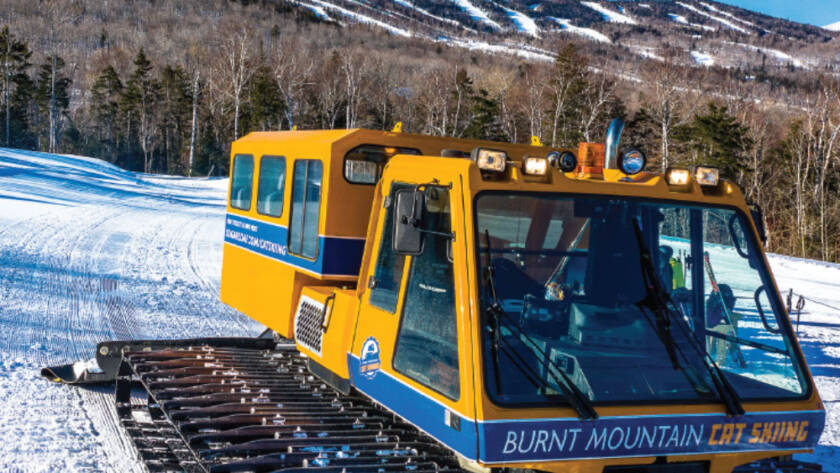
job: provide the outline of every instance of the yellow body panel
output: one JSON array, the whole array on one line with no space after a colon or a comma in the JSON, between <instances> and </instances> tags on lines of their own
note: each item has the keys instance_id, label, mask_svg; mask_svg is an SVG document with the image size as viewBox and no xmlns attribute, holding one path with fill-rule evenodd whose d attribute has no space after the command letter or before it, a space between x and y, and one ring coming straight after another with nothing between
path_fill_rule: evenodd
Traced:
<instances>
[{"instance_id":1,"label":"yellow body panel","mask_svg":"<svg viewBox=\"0 0 840 473\"><path fill-rule=\"evenodd\" d=\"M260 160L263 155L286 156L285 212L277 218L260 215L253 204L248 212L229 207L221 290L222 300L286 337L298 339L298 348L339 380L358 389L456 451L474 466L481 466L481 444L474 431L482 424L509 420L577 418L577 412L570 407L506 408L494 404L486 392L481 350L480 280L474 234L474 197L482 191L543 192L634 197L735 207L747 215L751 214L737 185L724 181L715 189L702 188L692 180L685 188L670 187L661 175L645 173L630 177L617 170L564 174L551 167L546 177L523 176L518 164L525 155L546 156L550 148L365 130L254 133L233 143L232 156L251 153L255 160L253 184L255 198ZM396 310L392 313L370 304L368 283L376 265L382 235L392 230L385 227L383 205L393 182L423 185L433 182L449 189L457 334L459 393L452 398L425 386L395 369L393 364L412 256L406 257ZM288 228L292 193L292 170L297 159L319 159L323 164L318 235L328 241L364 241L358 255L351 255L360 261L355 272L331 273L324 268L335 262L315 258L308 267L297 261L268 257L227 237L244 222ZM417 149L423 156L396 155L390 158L377 185L350 184L344 177L344 155L361 144ZM599 416L652 416L717 413L726 414L723 404L657 404L597 406ZM492 463L492 467L532 468L543 471L601 472L605 466L654 463L654 456L524 463ZM436 157L445 149L468 152L478 145L506 151L512 161L503 179L485 179L472 159ZM712 473L731 471L733 467L757 459L791 453L784 451L750 452L668 456L667 461L709 461ZM294 330L304 299L323 309L325 327L320 334L320 348L316 350ZM779 402L744 402L746 412L796 411L823 411L822 404L806 366L806 375L811 394L808 399ZM377 362L371 372L361 365L372 339L376 345ZM414 401L403 401L394 393L402 389L418 394ZM802 356L794 338L794 350ZM344 253L329 253L340 259ZM428 415L416 412L421 406Z\"/></svg>"}]
</instances>

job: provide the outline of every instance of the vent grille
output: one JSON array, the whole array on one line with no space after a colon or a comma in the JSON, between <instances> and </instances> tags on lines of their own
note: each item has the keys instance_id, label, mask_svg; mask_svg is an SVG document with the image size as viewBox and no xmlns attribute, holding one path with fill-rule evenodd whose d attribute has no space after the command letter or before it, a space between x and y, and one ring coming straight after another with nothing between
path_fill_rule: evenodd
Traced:
<instances>
[{"instance_id":1,"label":"vent grille","mask_svg":"<svg viewBox=\"0 0 840 473\"><path fill-rule=\"evenodd\" d=\"M321 354L322 335L323 335L322 325L324 321L324 304L309 297L302 295L299 304L295 317L294 330L295 328L295 339L300 345L310 350L319 355Z\"/></svg>"}]
</instances>

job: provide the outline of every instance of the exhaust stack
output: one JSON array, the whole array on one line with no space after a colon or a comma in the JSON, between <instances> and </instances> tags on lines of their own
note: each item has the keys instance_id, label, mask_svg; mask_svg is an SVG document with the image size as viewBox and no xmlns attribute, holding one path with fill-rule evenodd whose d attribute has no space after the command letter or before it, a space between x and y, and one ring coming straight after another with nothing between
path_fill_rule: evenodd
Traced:
<instances>
[{"instance_id":1,"label":"exhaust stack","mask_svg":"<svg viewBox=\"0 0 840 473\"><path fill-rule=\"evenodd\" d=\"M605 147L605 168L610 169L619 169L619 164L617 160L618 149L619 143L624 126L624 121L619 118L614 118L610 124L607 133Z\"/></svg>"}]
</instances>

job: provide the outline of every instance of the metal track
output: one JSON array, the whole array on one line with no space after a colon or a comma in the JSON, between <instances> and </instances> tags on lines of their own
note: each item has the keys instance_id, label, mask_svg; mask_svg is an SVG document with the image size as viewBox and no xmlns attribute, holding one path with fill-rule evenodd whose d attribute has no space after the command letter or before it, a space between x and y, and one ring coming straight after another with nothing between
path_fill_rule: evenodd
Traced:
<instances>
[{"instance_id":1,"label":"metal track","mask_svg":"<svg viewBox=\"0 0 840 473\"><path fill-rule=\"evenodd\" d=\"M190 347L174 347L151 351L124 352L116 387L117 412L140 457L150 472L284 472L311 471L344 473L405 471L422 472L462 472L453 453L419 431L362 397L341 395L308 373L304 357L291 346L279 346L273 350L198 345ZM145 391L146 401L138 396L138 382Z\"/></svg>"}]
</instances>

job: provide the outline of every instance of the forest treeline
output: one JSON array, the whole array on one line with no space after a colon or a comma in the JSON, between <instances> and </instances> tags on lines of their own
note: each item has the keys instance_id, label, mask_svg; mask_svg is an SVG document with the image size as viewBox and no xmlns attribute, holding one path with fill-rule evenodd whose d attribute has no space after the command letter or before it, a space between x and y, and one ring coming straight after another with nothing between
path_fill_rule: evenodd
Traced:
<instances>
[{"instance_id":1,"label":"forest treeline","mask_svg":"<svg viewBox=\"0 0 840 473\"><path fill-rule=\"evenodd\" d=\"M470 52L457 60L436 52L428 62L356 44L323 48L307 45L305 39L272 31L268 40L250 34L245 28L227 30L212 55L192 56L169 62L138 47L126 67L105 63L86 84L73 84L70 67L55 48L35 52L20 33L5 25L0 30L0 102L2 146L99 157L129 170L184 175L226 175L230 142L252 131L358 127L389 129L398 121L406 132L523 142L535 135L548 145L576 148L579 141L602 141L610 118L619 116L628 122L623 143L645 149L655 170L702 163L715 165L742 187L748 199L764 207L770 251L840 262L840 86L835 78L814 75L792 94L788 88L783 96L762 83L688 65L679 51L662 50L663 61L650 61L633 70L616 70L597 63L570 43L559 43L554 63L486 60Z\"/></svg>"}]
</instances>

